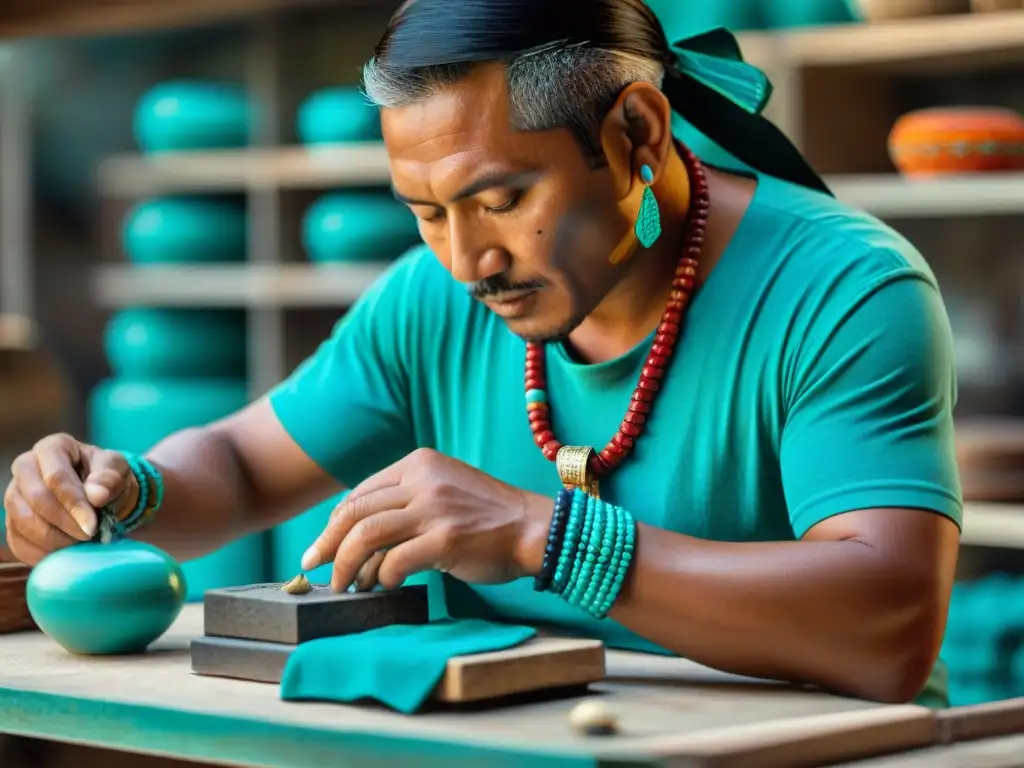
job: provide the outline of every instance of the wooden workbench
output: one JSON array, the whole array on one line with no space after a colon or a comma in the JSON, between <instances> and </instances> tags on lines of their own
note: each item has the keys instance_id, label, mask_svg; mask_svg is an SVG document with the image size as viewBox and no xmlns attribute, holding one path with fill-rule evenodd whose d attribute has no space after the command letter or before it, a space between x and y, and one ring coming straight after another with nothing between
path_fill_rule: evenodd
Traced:
<instances>
[{"instance_id":1,"label":"wooden workbench","mask_svg":"<svg viewBox=\"0 0 1024 768\"><path fill-rule=\"evenodd\" d=\"M544 766L597 765L796 765L847 760L932 745L938 740L935 713L915 706L889 707L720 674L683 660L615 652L608 653L609 679L589 692L604 699L621 717L621 735L585 738L571 731L566 716L579 697L470 710L442 710L406 717L371 706L287 703L280 700L276 686L191 675L188 642L202 631L201 608L191 604L168 634L145 655L127 658L74 658L38 632L0 636L0 730L9 734L222 764L293 768L357 766L523 766L542 760Z\"/></svg>"}]
</instances>

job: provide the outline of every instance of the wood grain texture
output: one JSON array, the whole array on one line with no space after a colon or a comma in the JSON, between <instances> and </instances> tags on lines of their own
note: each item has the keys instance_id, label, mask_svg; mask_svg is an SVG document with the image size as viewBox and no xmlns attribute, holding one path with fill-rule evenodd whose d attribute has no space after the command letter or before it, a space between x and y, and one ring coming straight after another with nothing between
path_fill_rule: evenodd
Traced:
<instances>
[{"instance_id":1,"label":"wood grain texture","mask_svg":"<svg viewBox=\"0 0 1024 768\"><path fill-rule=\"evenodd\" d=\"M833 714L723 728L685 736L659 739L646 745L644 755L661 757L660 765L684 768L799 768L834 764L839 761L893 753L936 744L938 729L933 713L921 707L907 705L850 713Z\"/></svg>"},{"instance_id":2,"label":"wood grain texture","mask_svg":"<svg viewBox=\"0 0 1024 768\"><path fill-rule=\"evenodd\" d=\"M205 635L292 645L326 637L358 633L394 624L423 625L429 620L427 589L421 585L388 592L350 593L336 594L325 585L315 585L312 593L293 595L283 591L280 584L263 584L207 591L204 597L204 625Z\"/></svg>"},{"instance_id":3,"label":"wood grain texture","mask_svg":"<svg viewBox=\"0 0 1024 768\"><path fill-rule=\"evenodd\" d=\"M605 679L605 649L601 641L548 638L537 638L518 647L501 651L464 656L451 659L433 697L437 701L452 703L478 702L519 694L587 685ZM271 643L204 637L193 640L191 646L192 671L197 674L216 676L267 683L279 683L294 646Z\"/></svg>"},{"instance_id":4,"label":"wood grain texture","mask_svg":"<svg viewBox=\"0 0 1024 768\"><path fill-rule=\"evenodd\" d=\"M950 743L993 738L1024 733L1024 697L972 706L951 708L938 713L941 742ZM1020 761L1024 764L1024 753Z\"/></svg>"},{"instance_id":5,"label":"wood grain texture","mask_svg":"<svg viewBox=\"0 0 1024 768\"><path fill-rule=\"evenodd\" d=\"M883 746L916 742L938 729L934 714L926 709L885 706L717 672L682 659L608 651L605 681L592 685L589 697L569 697L464 711L437 710L409 717L374 707L282 702L276 686L190 674L189 645L202 634L202 606L188 605L171 631L140 657L80 658L69 655L41 633L0 636L0 709L18 716L0 720L0 731L208 762L276 768L322 768L326 765L365 765L410 768L420 765L518 768L596 765L716 765L726 760L730 743L738 760L749 760L755 746L768 756L798 754L808 761L827 756L850 760L876 754ZM567 717L576 703L597 697L619 717L620 733L608 738L588 738L573 731ZM851 732L867 734L863 739L851 739Z\"/></svg>"},{"instance_id":6,"label":"wood grain texture","mask_svg":"<svg viewBox=\"0 0 1024 768\"><path fill-rule=\"evenodd\" d=\"M0 634L25 631L36 628L28 609L25 596L25 589L31 569L20 564L0 563Z\"/></svg>"},{"instance_id":7,"label":"wood grain texture","mask_svg":"<svg viewBox=\"0 0 1024 768\"><path fill-rule=\"evenodd\" d=\"M834 768L1020 768L1024 763L1024 735L1013 736L928 748L874 759L860 760L838 764Z\"/></svg>"}]
</instances>

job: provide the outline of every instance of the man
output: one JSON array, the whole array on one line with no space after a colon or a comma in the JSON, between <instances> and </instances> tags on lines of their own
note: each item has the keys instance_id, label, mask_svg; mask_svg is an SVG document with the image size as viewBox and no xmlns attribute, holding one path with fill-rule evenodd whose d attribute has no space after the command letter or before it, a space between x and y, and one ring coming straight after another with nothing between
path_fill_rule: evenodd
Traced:
<instances>
[{"instance_id":1,"label":"man","mask_svg":"<svg viewBox=\"0 0 1024 768\"><path fill-rule=\"evenodd\" d=\"M365 578L392 589L418 574L443 570L454 587L448 603L474 598L481 610L603 638L613 646L677 654L738 674L802 683L878 701L943 700L940 648L957 554L962 507L953 446L954 377L950 330L934 277L919 254L891 229L834 201L796 151L758 114L769 89L760 74L738 61L720 32L671 50L653 14L638 0L566 0L559 15L543 0L415 0L401 8L365 72L366 91L380 105L395 194L415 212L427 247L408 254L347 314L316 354L268 396L224 421L171 436L147 455L152 469L63 435L49 438L18 459L6 500L10 548L25 563L95 534L98 508L129 519L158 494L154 477L163 477L163 505L138 534L183 558L199 556L241 536L276 525L345 487L354 489L302 562L303 569L333 561L335 589ZM562 481L580 485L624 510L633 558L605 619L595 619L553 592L534 591L532 580L552 564L546 546ZM741 175L704 167L671 137L673 108L762 173ZM583 455L574 481L562 460Z\"/></svg>"}]
</instances>

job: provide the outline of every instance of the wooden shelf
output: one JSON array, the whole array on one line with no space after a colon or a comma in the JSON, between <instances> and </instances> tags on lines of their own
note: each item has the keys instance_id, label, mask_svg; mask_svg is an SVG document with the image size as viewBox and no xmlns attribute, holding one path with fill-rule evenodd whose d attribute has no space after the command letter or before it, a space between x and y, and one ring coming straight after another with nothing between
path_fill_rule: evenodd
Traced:
<instances>
[{"instance_id":1,"label":"wooden shelf","mask_svg":"<svg viewBox=\"0 0 1024 768\"><path fill-rule=\"evenodd\" d=\"M327 147L296 147L163 153L155 156L125 155L111 157L100 164L98 181L100 194L115 197L135 197L176 192L208 193L280 188L312 188L388 184L390 177L387 155L381 142Z\"/></svg>"},{"instance_id":2,"label":"wooden shelf","mask_svg":"<svg viewBox=\"0 0 1024 768\"><path fill-rule=\"evenodd\" d=\"M145 306L191 308L225 308L230 307L263 308L348 307L367 290L386 268L388 264L337 264L327 265L297 264L279 265L242 264L226 266L149 266L109 265L98 268L94 276L93 295L103 307Z\"/></svg>"},{"instance_id":3,"label":"wooden shelf","mask_svg":"<svg viewBox=\"0 0 1024 768\"><path fill-rule=\"evenodd\" d=\"M390 179L387 155L381 143L369 143L321 148L289 147L277 149L169 153L153 157L131 155L112 157L100 166L100 189L102 194L127 198L175 192L209 193L264 188L318 189L341 186L386 185ZM840 200L880 216L919 217L961 215L1012 214L1024 211L1024 173L996 173L931 180L911 180L895 175L829 177L828 182Z\"/></svg>"},{"instance_id":4,"label":"wooden shelf","mask_svg":"<svg viewBox=\"0 0 1024 768\"><path fill-rule=\"evenodd\" d=\"M1024 173L992 173L975 175L955 176L926 180L915 180L893 175L831 177L826 180L838 199L847 204L881 217L920 217L1023 214L1024 210Z\"/></svg>"},{"instance_id":5,"label":"wooden shelf","mask_svg":"<svg viewBox=\"0 0 1024 768\"><path fill-rule=\"evenodd\" d=\"M959 14L914 20L852 24L777 33L756 32L739 35L745 58L759 66L786 64L797 67L851 66L900 67L908 65L934 65L943 70L954 66L1024 63L1024 11L1008 11L996 13Z\"/></svg>"},{"instance_id":6,"label":"wooden shelf","mask_svg":"<svg viewBox=\"0 0 1024 768\"><path fill-rule=\"evenodd\" d=\"M71 36L91 36L169 28L180 28L229 22L256 15L282 10L296 10L306 6L357 5L357 0L175 0L171 3L167 0L96 0L86 3L75 0L5 0L0 25L0 38Z\"/></svg>"}]
</instances>

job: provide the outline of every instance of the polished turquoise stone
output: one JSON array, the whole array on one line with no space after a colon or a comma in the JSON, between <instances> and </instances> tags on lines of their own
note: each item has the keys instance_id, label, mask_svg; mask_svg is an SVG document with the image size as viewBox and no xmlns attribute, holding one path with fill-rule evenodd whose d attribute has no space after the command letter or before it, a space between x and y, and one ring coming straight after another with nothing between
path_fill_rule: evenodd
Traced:
<instances>
[{"instance_id":1,"label":"polished turquoise stone","mask_svg":"<svg viewBox=\"0 0 1024 768\"><path fill-rule=\"evenodd\" d=\"M168 630L181 611L187 591L185 576L180 565L164 551L144 543L125 540L107 545L86 543L59 550L43 559L31 572L26 591L28 608L40 629L69 652L79 655L115 655L140 653Z\"/></svg>"}]
</instances>

